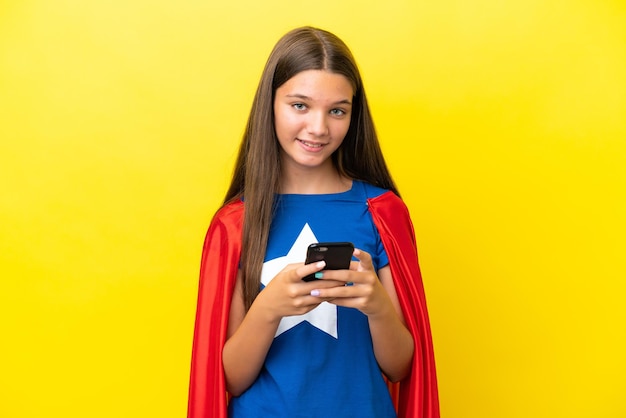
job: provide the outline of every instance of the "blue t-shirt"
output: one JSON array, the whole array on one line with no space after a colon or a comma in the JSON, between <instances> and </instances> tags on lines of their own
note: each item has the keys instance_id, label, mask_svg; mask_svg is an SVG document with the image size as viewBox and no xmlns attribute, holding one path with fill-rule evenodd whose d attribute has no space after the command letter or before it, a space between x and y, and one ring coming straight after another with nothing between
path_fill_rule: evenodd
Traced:
<instances>
[{"instance_id":1,"label":"blue t-shirt","mask_svg":"<svg viewBox=\"0 0 626 418\"><path fill-rule=\"evenodd\" d=\"M233 418L266 417L384 418L397 416L375 357L367 317L357 309L341 307L325 302L306 315L283 317L258 378L241 396L232 398L229 407L229 416ZM372 255L374 267L380 269L388 264L388 259L367 207L366 199L383 194L384 190L359 181L353 181L352 189L344 193L315 195L277 195L276 212L271 227L262 275L262 288L287 264L304 261L308 245L315 242L334 241L348 241Z\"/></svg>"}]
</instances>

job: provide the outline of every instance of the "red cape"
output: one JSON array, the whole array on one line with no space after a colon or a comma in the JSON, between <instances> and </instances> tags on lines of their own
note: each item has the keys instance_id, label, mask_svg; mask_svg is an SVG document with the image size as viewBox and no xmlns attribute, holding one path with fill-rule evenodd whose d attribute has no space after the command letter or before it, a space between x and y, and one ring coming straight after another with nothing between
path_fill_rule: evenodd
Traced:
<instances>
[{"instance_id":1,"label":"red cape","mask_svg":"<svg viewBox=\"0 0 626 418\"><path fill-rule=\"evenodd\" d=\"M237 201L226 205L217 212L209 227L203 247L191 367L188 410L188 418L226 418L228 398L222 364L222 351L226 338L230 305L240 259L243 216L244 207L243 202ZM418 261L413 227L408 210L402 200L390 191L372 199L368 199L368 206L388 256L389 262L397 293L407 326L415 341L415 351L410 376L398 383L388 385L400 418L439 418L438 393L431 333L424 291Z\"/></svg>"}]
</instances>

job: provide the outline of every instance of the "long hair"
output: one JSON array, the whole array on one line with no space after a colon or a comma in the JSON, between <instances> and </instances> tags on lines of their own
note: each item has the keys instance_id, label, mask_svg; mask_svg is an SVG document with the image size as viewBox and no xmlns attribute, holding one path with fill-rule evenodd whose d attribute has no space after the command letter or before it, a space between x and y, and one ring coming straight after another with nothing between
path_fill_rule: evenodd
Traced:
<instances>
[{"instance_id":1,"label":"long hair","mask_svg":"<svg viewBox=\"0 0 626 418\"><path fill-rule=\"evenodd\" d=\"M382 154L357 65L349 49L344 42L332 33L314 27L301 27L288 32L277 42L268 59L255 95L235 166L231 183L224 200L224 204L243 197L245 203L240 267L243 274L243 289L245 308L249 308L259 292L261 272L273 215L275 194L279 193L281 170L280 146L276 135L273 108L276 90L295 75L305 70L324 70L345 76L352 85L354 92L351 121L347 134L342 143L332 156L332 160L339 173L349 178L362 180L377 186L398 192L389 172Z\"/></svg>"}]
</instances>

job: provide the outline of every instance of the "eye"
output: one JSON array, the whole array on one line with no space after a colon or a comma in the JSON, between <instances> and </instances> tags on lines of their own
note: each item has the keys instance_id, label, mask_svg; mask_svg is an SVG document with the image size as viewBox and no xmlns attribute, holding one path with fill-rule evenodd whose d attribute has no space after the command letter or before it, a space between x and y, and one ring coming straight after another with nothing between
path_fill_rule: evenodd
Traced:
<instances>
[{"instance_id":1,"label":"eye","mask_svg":"<svg viewBox=\"0 0 626 418\"><path fill-rule=\"evenodd\" d=\"M299 111L302 111L306 109L306 105L302 103L295 103L291 106L295 109Z\"/></svg>"},{"instance_id":2,"label":"eye","mask_svg":"<svg viewBox=\"0 0 626 418\"><path fill-rule=\"evenodd\" d=\"M333 109L330 111L331 115L336 116L343 116L347 113L343 110L341 109Z\"/></svg>"}]
</instances>

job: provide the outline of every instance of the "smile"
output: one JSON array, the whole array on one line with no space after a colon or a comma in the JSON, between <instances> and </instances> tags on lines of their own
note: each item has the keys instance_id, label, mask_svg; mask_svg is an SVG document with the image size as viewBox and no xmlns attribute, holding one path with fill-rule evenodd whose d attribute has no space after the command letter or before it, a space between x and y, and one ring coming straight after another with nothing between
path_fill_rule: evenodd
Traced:
<instances>
[{"instance_id":1,"label":"smile","mask_svg":"<svg viewBox=\"0 0 626 418\"><path fill-rule=\"evenodd\" d=\"M302 140L298 139L299 142L307 147L312 148L320 148L324 146L326 144L319 143L315 143L309 142Z\"/></svg>"}]
</instances>

